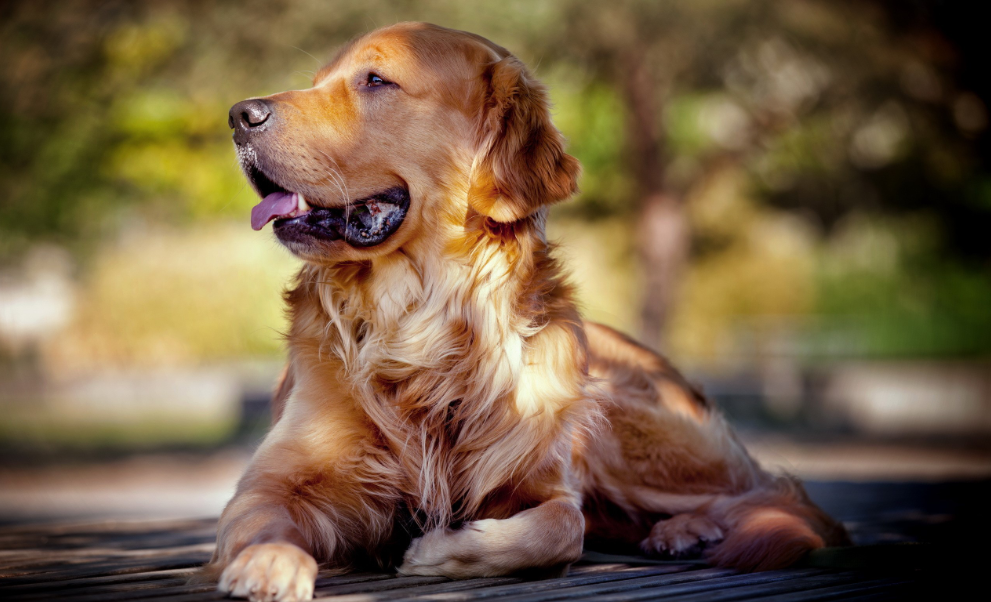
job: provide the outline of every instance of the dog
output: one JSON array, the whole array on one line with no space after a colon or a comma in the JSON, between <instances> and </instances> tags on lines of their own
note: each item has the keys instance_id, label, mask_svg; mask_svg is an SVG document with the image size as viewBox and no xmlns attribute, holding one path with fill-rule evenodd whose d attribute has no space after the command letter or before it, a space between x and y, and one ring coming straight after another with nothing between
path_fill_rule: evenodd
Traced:
<instances>
[{"instance_id":1,"label":"dog","mask_svg":"<svg viewBox=\"0 0 991 602\"><path fill-rule=\"evenodd\" d=\"M633 548L673 557L701 553L715 566L758 571L788 566L811 550L848 541L842 526L812 503L797 480L763 472L709 401L660 356L610 328L581 320L571 289L544 235L548 207L575 194L580 163L564 151L564 139L552 123L545 89L511 52L477 35L421 23L401 23L357 38L316 74L313 87L239 102L229 115L239 162L262 200L252 211L252 226L259 230L271 221L278 240L305 263L285 298L289 309L288 366L273 402L275 420L220 519L216 552L203 572L225 593L254 600L311 599L319 563L344 569L369 563L405 574L465 578L516 574L559 575L582 554L583 542Z\"/></svg>"}]
</instances>

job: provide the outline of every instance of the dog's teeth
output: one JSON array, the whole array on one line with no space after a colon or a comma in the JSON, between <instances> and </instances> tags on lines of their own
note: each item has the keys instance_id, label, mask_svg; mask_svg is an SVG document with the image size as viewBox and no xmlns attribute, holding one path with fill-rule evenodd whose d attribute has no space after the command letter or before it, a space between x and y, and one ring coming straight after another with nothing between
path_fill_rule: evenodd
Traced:
<instances>
[{"instance_id":1,"label":"dog's teeth","mask_svg":"<svg viewBox=\"0 0 991 602\"><path fill-rule=\"evenodd\" d=\"M298 214L302 214L308 212L311 208L307 203L303 194L297 193L297 210Z\"/></svg>"}]
</instances>

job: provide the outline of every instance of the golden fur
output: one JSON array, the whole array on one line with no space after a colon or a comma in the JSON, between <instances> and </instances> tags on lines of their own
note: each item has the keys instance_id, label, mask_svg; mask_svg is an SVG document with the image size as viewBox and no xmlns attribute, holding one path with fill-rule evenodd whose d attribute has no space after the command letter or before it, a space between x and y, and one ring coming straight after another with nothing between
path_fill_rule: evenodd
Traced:
<instances>
[{"instance_id":1,"label":"golden fur","mask_svg":"<svg viewBox=\"0 0 991 602\"><path fill-rule=\"evenodd\" d=\"M312 89L268 96L279 118L263 139L238 150L243 159L263 161L266 174L288 190L304 193L313 206L338 207L391 186L406 186L413 202L397 233L373 248L355 248L340 240L287 245L307 262L286 297L291 318L288 367L275 402L277 420L252 460L221 520L216 554L204 573L219 580L219 589L257 600L309 599L319 561L335 568L373 562L406 574L463 577L560 572L581 555L583 541L640 545L648 552L685 553L705 545L706 558L717 565L757 570L786 566L814 548L844 541L843 529L813 505L795 480L762 472L707 400L658 355L603 326L583 322L543 233L547 206L574 194L579 169L550 120L545 90L507 50L471 34L413 22L379 30L350 43L316 78ZM388 90L362 89L372 70L392 83Z\"/></svg>"}]
</instances>

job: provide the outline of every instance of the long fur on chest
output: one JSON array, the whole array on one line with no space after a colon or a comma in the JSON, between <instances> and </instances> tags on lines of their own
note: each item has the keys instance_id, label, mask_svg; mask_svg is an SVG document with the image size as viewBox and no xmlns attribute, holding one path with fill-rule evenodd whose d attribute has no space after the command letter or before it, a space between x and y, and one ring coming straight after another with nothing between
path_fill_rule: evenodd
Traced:
<instances>
[{"instance_id":1,"label":"long fur on chest","mask_svg":"<svg viewBox=\"0 0 991 602\"><path fill-rule=\"evenodd\" d=\"M398 487L428 528L480 516L497 490L525 491L533 481L556 484L568 478L573 434L593 424L598 410L588 388L584 333L570 293L542 238L543 215L507 227L480 220L464 235L444 241L437 253L394 253L380 260L328 267L308 266L301 271L297 288L286 295L294 318L289 342L318 339L323 367L339 370L356 404L405 477ZM521 504L527 496L514 495Z\"/></svg>"}]
</instances>

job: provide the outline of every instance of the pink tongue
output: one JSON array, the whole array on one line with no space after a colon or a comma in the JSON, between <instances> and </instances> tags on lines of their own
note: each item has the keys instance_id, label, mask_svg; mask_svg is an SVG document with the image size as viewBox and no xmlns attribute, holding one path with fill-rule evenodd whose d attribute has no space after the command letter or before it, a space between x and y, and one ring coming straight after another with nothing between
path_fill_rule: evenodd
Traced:
<instances>
[{"instance_id":1,"label":"pink tongue","mask_svg":"<svg viewBox=\"0 0 991 602\"><path fill-rule=\"evenodd\" d=\"M253 207L251 214L251 225L254 230L260 230L269 222L280 217L288 216L297 208L298 200L296 193L275 192L266 196L260 203Z\"/></svg>"}]
</instances>

